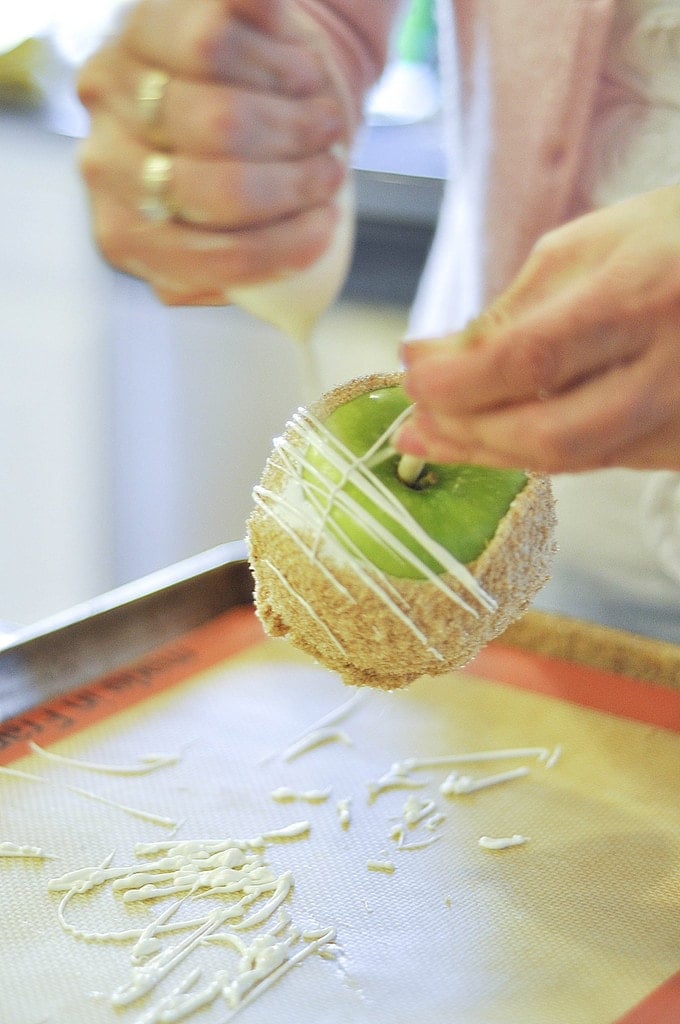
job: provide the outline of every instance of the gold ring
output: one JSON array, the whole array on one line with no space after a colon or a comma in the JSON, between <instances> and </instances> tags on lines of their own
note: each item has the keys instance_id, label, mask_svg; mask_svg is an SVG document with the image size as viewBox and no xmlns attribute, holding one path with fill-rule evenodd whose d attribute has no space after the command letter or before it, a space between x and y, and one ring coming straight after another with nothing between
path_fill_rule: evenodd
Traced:
<instances>
[{"instance_id":1,"label":"gold ring","mask_svg":"<svg viewBox=\"0 0 680 1024\"><path fill-rule=\"evenodd\" d=\"M144 128L147 139L154 145L162 149L169 148L162 126L162 108L167 87L169 83L169 77L165 72L158 70L151 70L143 75L139 82L136 99L138 116Z\"/></svg>"},{"instance_id":2,"label":"gold ring","mask_svg":"<svg viewBox=\"0 0 680 1024\"><path fill-rule=\"evenodd\" d=\"M139 211L148 221L160 223L171 219L177 212L169 198L169 188L173 174L173 159L168 153L153 152L146 157L143 164L141 176L143 196L139 204Z\"/></svg>"}]
</instances>

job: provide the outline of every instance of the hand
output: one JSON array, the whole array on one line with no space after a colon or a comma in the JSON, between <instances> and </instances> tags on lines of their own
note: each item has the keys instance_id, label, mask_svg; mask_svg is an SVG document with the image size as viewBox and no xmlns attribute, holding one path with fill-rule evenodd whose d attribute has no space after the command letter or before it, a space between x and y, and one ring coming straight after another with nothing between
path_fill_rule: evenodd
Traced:
<instances>
[{"instance_id":1,"label":"hand","mask_svg":"<svg viewBox=\"0 0 680 1024\"><path fill-rule=\"evenodd\" d=\"M400 451L446 464L461 461L553 473L570 472L617 466L643 469L660 468L680 470L680 185L659 189L584 216L552 232L539 241L516 280L494 304L460 334L433 341L405 344L406 389L416 404L414 413L395 440Z\"/></svg>"},{"instance_id":2,"label":"hand","mask_svg":"<svg viewBox=\"0 0 680 1024\"><path fill-rule=\"evenodd\" d=\"M86 63L79 80L79 95L91 114L91 132L81 151L81 170L89 188L96 241L112 265L149 281L161 299L170 304L223 304L232 286L266 280L309 265L328 247L337 217L334 198L345 174L344 162L331 152L334 143L348 142L353 124L348 102L330 71L320 31L295 16L289 0L140 0L119 34ZM145 200L143 177L147 159L158 149L168 154L162 198L175 215L152 223L140 210ZM163 72L163 88L152 133L142 117L138 93L151 72Z\"/></svg>"}]
</instances>

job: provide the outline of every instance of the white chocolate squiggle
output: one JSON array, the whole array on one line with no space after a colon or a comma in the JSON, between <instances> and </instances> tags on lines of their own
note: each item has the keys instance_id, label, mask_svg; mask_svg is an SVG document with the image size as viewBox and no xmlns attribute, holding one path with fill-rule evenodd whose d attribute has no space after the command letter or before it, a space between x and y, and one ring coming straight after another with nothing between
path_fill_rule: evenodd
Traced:
<instances>
[{"instance_id":1,"label":"white chocolate squiggle","mask_svg":"<svg viewBox=\"0 0 680 1024\"><path fill-rule=\"evenodd\" d=\"M300 933L282 907L294 891L291 871L275 874L264 859L265 844L282 839L301 839L309 833L309 822L296 822L287 827L271 830L250 840L191 840L136 845L137 863L112 867L113 853L98 865L72 871L49 881L48 891L64 894L57 913L65 933L88 941L132 943L129 977L109 995L113 1007L125 1007L155 996L157 1001L147 1007L138 1024L164 1024L183 1020L221 998L233 1015L300 962L315 953L334 954L335 929L317 928ZM77 927L65 915L72 897L90 894L107 886L127 904L167 904L145 927L93 933ZM233 950L238 958L232 969L222 968L200 985L201 970L195 969L159 999L156 992L163 981L188 961L209 941L216 941Z\"/></svg>"},{"instance_id":2,"label":"white chocolate squiggle","mask_svg":"<svg viewBox=\"0 0 680 1024\"><path fill-rule=\"evenodd\" d=\"M51 855L47 853L40 847L23 844L19 844L9 841L4 841L0 843L0 857L5 858L34 859L51 859Z\"/></svg>"},{"instance_id":3,"label":"white chocolate squiggle","mask_svg":"<svg viewBox=\"0 0 680 1024\"><path fill-rule=\"evenodd\" d=\"M313 804L322 803L329 799L331 792L331 788L298 791L286 786L281 786L272 791L271 796L273 800L284 803L289 802L301 801Z\"/></svg>"},{"instance_id":4,"label":"white chocolate squiggle","mask_svg":"<svg viewBox=\"0 0 680 1024\"><path fill-rule=\"evenodd\" d=\"M528 775L530 770L525 766L521 766L504 772L476 778L454 772L450 774L440 786L440 792L444 795L463 795L473 793L496 785L503 784Z\"/></svg>"},{"instance_id":5,"label":"white chocolate squiggle","mask_svg":"<svg viewBox=\"0 0 680 1024\"><path fill-rule=\"evenodd\" d=\"M351 797L346 797L337 801L336 808L338 816L338 821L342 829L349 829L351 822Z\"/></svg>"},{"instance_id":6,"label":"white chocolate squiggle","mask_svg":"<svg viewBox=\"0 0 680 1024\"><path fill-rule=\"evenodd\" d=\"M136 765L122 765L108 764L75 758L54 752L41 747L31 740L28 745L34 753L45 759L97 773L125 776L145 775L165 767L178 763L181 755L150 754L144 755Z\"/></svg>"},{"instance_id":7,"label":"white chocolate squiggle","mask_svg":"<svg viewBox=\"0 0 680 1024\"><path fill-rule=\"evenodd\" d=\"M174 829L178 828L178 823L173 819L122 803L81 787L63 783L59 788L91 800L117 809L129 815L167 828ZM52 785L49 779L39 775L6 766L0 766L0 774L46 785Z\"/></svg>"},{"instance_id":8,"label":"white chocolate squiggle","mask_svg":"<svg viewBox=\"0 0 680 1024\"><path fill-rule=\"evenodd\" d=\"M344 731L330 727L328 728L320 728L310 732L288 748L284 755L284 760L288 762L292 761L315 748L329 743L338 742L348 746L353 745L350 738Z\"/></svg>"},{"instance_id":9,"label":"white chocolate squiggle","mask_svg":"<svg viewBox=\"0 0 680 1024\"><path fill-rule=\"evenodd\" d=\"M369 859L366 866L369 871L388 874L393 874L395 871L395 866L393 861L386 859Z\"/></svg>"},{"instance_id":10,"label":"white chocolate squiggle","mask_svg":"<svg viewBox=\"0 0 680 1024\"><path fill-rule=\"evenodd\" d=\"M478 841L481 847L490 850L499 851L526 844L529 841L527 837L517 834L511 836L497 837L481 836Z\"/></svg>"}]
</instances>

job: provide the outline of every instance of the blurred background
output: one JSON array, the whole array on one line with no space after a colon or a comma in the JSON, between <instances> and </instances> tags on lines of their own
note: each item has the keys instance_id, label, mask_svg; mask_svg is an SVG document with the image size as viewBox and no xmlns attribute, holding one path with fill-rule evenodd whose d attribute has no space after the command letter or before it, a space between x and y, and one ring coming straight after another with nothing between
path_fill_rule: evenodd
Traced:
<instances>
[{"instance_id":1,"label":"blurred background","mask_svg":"<svg viewBox=\"0 0 680 1024\"><path fill-rule=\"evenodd\" d=\"M76 68L106 32L120 4L71 0L55 15L52 2L34 0L3 16L0 39L0 212L2 218L0 332L0 623L28 624L218 544L243 537L252 491L274 438L294 409L304 401L302 353L292 341L236 309L165 309L141 283L107 267L91 241L86 197L75 165L78 143L88 125L73 91ZM359 216L355 256L345 290L319 325L313 343L323 389L362 372L394 368L410 305L427 252L441 196L445 160L440 142L436 54L428 0L408 2L395 32L391 63L367 102L367 123L354 154Z\"/></svg>"}]
</instances>

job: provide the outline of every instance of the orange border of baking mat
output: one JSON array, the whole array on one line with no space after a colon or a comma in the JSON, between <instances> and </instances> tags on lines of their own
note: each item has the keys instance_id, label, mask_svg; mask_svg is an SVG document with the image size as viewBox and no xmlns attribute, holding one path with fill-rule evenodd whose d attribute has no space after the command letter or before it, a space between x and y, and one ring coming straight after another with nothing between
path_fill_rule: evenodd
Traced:
<instances>
[{"instance_id":1,"label":"orange border of baking mat","mask_svg":"<svg viewBox=\"0 0 680 1024\"><path fill-rule=\"evenodd\" d=\"M252 605L235 608L124 666L18 715L0 724L0 765L5 765L20 757L30 753L29 741L39 742L42 747L57 741L109 716L140 702L262 642L265 638L261 625L255 616Z\"/></svg>"},{"instance_id":2,"label":"orange border of baking mat","mask_svg":"<svg viewBox=\"0 0 680 1024\"><path fill-rule=\"evenodd\" d=\"M680 970L654 991L640 1003L612 1024L676 1024L680 1018Z\"/></svg>"},{"instance_id":3,"label":"orange border of baking mat","mask_svg":"<svg viewBox=\"0 0 680 1024\"><path fill-rule=\"evenodd\" d=\"M491 643L462 671L492 681L506 683L518 688L552 697L622 718L636 721L680 733L680 691L583 665L565 661L522 649Z\"/></svg>"},{"instance_id":4,"label":"orange border of baking mat","mask_svg":"<svg viewBox=\"0 0 680 1024\"><path fill-rule=\"evenodd\" d=\"M187 679L262 642L266 637L251 605L237 607L131 663L0 724L0 765L6 764L30 752L29 740L39 740L45 746ZM680 732L680 693L663 687L519 649L491 643L464 671L491 681L503 683L610 714ZM612 1024L677 1024L680 1019L680 975L679 971Z\"/></svg>"}]
</instances>

